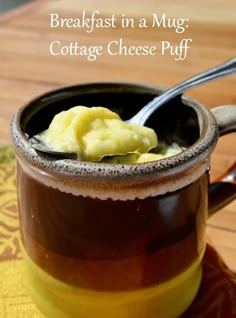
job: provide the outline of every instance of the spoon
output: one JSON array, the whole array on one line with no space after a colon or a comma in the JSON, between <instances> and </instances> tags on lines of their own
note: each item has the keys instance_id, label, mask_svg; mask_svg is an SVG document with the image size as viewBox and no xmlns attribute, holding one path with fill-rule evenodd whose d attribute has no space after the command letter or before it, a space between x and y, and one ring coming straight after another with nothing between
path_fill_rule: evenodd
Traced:
<instances>
[{"instance_id":1,"label":"spoon","mask_svg":"<svg viewBox=\"0 0 236 318\"><path fill-rule=\"evenodd\" d=\"M125 121L128 123L134 123L143 126L146 122L149 117L161 106L171 99L182 93L188 89L199 85L206 82L232 74L236 72L236 58L232 58L224 63L205 71L190 78L174 86L155 98L143 107L138 113L128 120ZM43 155L47 157L52 157L56 159L77 159L77 153L63 152L55 151L50 149L45 145L35 136L32 136L29 140L33 148L38 152Z\"/></svg>"},{"instance_id":2,"label":"spoon","mask_svg":"<svg viewBox=\"0 0 236 318\"><path fill-rule=\"evenodd\" d=\"M45 145L42 142L37 136L32 136L29 140L30 143L33 148L42 155L46 157L57 159L77 159L77 154L72 152L62 152L53 150L49 148ZM26 136L27 138L27 135Z\"/></svg>"},{"instance_id":3,"label":"spoon","mask_svg":"<svg viewBox=\"0 0 236 318\"><path fill-rule=\"evenodd\" d=\"M131 123L135 123L143 126L147 120L158 108L171 99L182 93L188 89L199 85L206 82L232 74L236 72L236 57L223 63L204 72L198 74L174 86L155 98L147 104L135 115L130 119L125 122Z\"/></svg>"}]
</instances>

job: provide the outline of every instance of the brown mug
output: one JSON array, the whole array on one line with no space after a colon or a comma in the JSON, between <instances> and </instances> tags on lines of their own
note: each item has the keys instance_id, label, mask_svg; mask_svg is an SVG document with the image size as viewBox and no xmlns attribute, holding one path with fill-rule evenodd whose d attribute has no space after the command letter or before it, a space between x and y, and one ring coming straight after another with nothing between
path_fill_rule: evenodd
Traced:
<instances>
[{"instance_id":1,"label":"brown mug","mask_svg":"<svg viewBox=\"0 0 236 318\"><path fill-rule=\"evenodd\" d=\"M149 101L164 91L162 88L132 83L92 83L61 88L47 93L32 100L15 114L11 124L11 134L17 157L17 184L22 243L22 251L24 256L28 289L33 300L41 311L49 318L92 318L96 317L111 318L160 318L179 317L192 302L197 293L202 278L202 261L206 244L206 223L209 215L236 197L236 185L222 180L214 184L209 183L210 157L220 135L236 131L236 106L223 106L210 110L191 98L179 95L153 114L146 124L155 130L160 141L168 143L175 142L186 148L183 152L162 160L138 164L115 164L86 162L70 159L52 159L37 153L31 146L28 138L46 129L54 116L59 112L78 105L107 107L120 114L123 120L130 118Z\"/></svg>"}]
</instances>

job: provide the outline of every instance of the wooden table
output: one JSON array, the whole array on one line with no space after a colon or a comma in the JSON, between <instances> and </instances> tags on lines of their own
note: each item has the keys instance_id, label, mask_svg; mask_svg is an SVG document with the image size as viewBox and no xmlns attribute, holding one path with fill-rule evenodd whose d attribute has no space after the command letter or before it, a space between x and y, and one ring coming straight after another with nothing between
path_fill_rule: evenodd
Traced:
<instances>
[{"instance_id":1,"label":"wooden table","mask_svg":"<svg viewBox=\"0 0 236 318\"><path fill-rule=\"evenodd\" d=\"M220 63L234 56L236 47L236 19L235 15L236 5L235 0L215 0L213 6L210 0L202 2L190 0L183 6L175 1L155 0L145 1L108 1L100 0L95 8L94 1L70 0L46 1L40 0L0 16L0 144L10 143L9 132L9 121L16 109L36 95L56 87L69 84L96 81L131 81L151 83L168 87L196 73ZM236 202L234 201L214 216L209 219L207 231L209 238L231 268L236 271ZM187 93L200 101L210 108L217 105L226 104L236 104L236 76L231 76L191 90ZM50 28L50 13L57 13L60 17L71 18L81 17L83 9L88 15L97 9L102 17L111 17L113 13L116 19L115 28L97 28L88 34L88 28ZM212 176L215 177L235 162L236 149L235 144L235 133L220 139L212 158ZM97 57L95 61L90 61L84 56L65 56L59 55L53 56L49 51L50 44L54 41L61 41L61 45L67 45L74 41L85 47L99 45L104 48L103 55ZM156 56L140 56L110 55L106 50L108 43L121 39L128 46L150 46L159 45ZM149 26L155 13L160 18L164 13L167 17L184 17L189 19L187 29L182 33L178 33L175 28ZM170 50L161 55L160 46L162 41L167 41L174 46L179 46L181 39L192 39L186 58L181 61L174 60L177 56L171 55ZM134 27L122 28L122 13L124 18L133 18ZM145 17L148 28L138 26L138 20Z\"/></svg>"}]
</instances>

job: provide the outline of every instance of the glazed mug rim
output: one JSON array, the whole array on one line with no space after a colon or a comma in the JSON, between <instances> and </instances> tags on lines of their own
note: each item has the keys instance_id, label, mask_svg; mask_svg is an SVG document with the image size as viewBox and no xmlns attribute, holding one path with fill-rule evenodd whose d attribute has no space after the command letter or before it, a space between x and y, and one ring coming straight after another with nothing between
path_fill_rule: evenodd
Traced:
<instances>
[{"instance_id":1,"label":"glazed mug rim","mask_svg":"<svg viewBox=\"0 0 236 318\"><path fill-rule=\"evenodd\" d=\"M51 178L60 180L64 184L68 182L76 184L80 179L83 183L83 187L88 188L91 182L95 189L99 187L109 192L109 188L115 184L115 189L122 187L124 192L126 187L131 188L139 183L142 188L142 183L158 179L163 181L168 179L169 184L171 178L178 176L180 179L184 175L190 175L193 170L199 168L194 177L187 178L181 186L184 186L195 180L206 171L209 164L209 158L217 142L219 136L217 123L212 113L207 108L197 101L187 96L182 96L182 102L186 105L194 109L197 115L200 129L200 135L197 141L187 149L176 155L160 160L136 164L114 164L87 162L69 159L55 160L50 160L36 153L29 143L28 138L22 130L21 123L27 109L35 107L47 101L53 101L62 98L72 97L79 89L82 94L86 91L91 92L115 92L124 91L151 94L159 94L165 90L163 87L140 83L128 82L94 82L65 86L52 90L38 96L19 109L14 116L11 122L11 136L19 160L26 160L30 165L33 170L41 170Z\"/></svg>"},{"instance_id":2,"label":"glazed mug rim","mask_svg":"<svg viewBox=\"0 0 236 318\"><path fill-rule=\"evenodd\" d=\"M121 167L126 175L136 175L140 172L145 173L143 167L148 167L147 171L148 175L151 171L155 171L161 174L162 172L166 174L169 169L173 170L183 168L184 164L187 167L195 163L199 160L204 160L208 158L216 145L218 138L218 126L212 113L202 104L196 100L188 96L182 96L183 103L193 108L197 114L200 127L200 135L197 141L187 149L176 155L160 160L130 165L131 164L101 163L73 160L69 160L71 166L78 165L80 166L80 173L86 176L86 169L90 170L92 165L96 170L99 165L100 168L106 167L106 177L112 176L110 174L110 168L111 166L113 171L112 175L115 175L114 171L117 167ZM34 152L30 144L27 137L22 130L21 124L20 123L26 109L35 105L44 100L49 98L53 101L56 96L57 100L59 95L67 90L72 90L72 96L74 90L84 88L90 90L94 88L99 91L103 88L109 87L117 89L117 88L127 86L128 88L143 89L149 94L151 89L160 93L166 90L160 86L128 82L93 82L64 86L47 92L38 96L30 101L19 109L14 116L11 122L11 134L13 142L18 150L22 155L35 163L35 156L38 156L39 166L42 166L49 161ZM64 164L68 165L68 159L53 161L53 168L60 170ZM67 167L68 170L68 174L73 174L74 170L73 168L70 172L70 167ZM22 138L22 143L19 144L19 138ZM118 174L122 173L120 170ZM105 175L102 173L101 177Z\"/></svg>"}]
</instances>

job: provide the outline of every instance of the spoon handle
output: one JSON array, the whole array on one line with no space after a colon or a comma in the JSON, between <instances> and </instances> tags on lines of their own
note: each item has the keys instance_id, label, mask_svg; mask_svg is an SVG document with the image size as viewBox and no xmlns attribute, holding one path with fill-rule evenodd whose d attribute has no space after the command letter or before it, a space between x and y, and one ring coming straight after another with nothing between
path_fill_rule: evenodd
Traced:
<instances>
[{"instance_id":1,"label":"spoon handle","mask_svg":"<svg viewBox=\"0 0 236 318\"><path fill-rule=\"evenodd\" d=\"M144 125L146 121L154 111L160 107L163 104L172 98L176 97L178 95L188 89L199 85L200 84L219 78L232 74L236 72L236 57L235 57L219 65L199 74L188 79L178 84L160 95L156 97L151 101L144 107L134 116L126 122L135 123L140 125Z\"/></svg>"}]
</instances>

